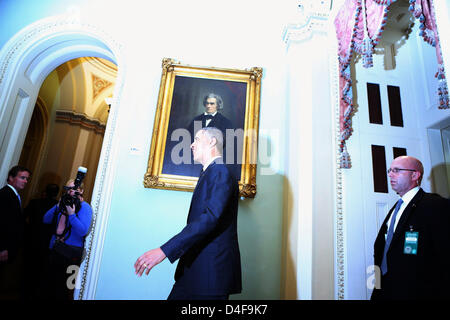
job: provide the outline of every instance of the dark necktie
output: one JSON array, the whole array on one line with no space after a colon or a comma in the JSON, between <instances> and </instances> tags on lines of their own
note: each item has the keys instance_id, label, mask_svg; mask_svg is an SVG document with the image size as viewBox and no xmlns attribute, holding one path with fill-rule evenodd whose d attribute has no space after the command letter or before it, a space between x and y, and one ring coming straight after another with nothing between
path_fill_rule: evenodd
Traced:
<instances>
[{"instance_id":1,"label":"dark necktie","mask_svg":"<svg viewBox=\"0 0 450 320\"><path fill-rule=\"evenodd\" d=\"M207 115L203 115L202 127L206 127L207 126L206 123L207 120L211 120L215 117L214 116L209 114Z\"/></svg>"},{"instance_id":2,"label":"dark necktie","mask_svg":"<svg viewBox=\"0 0 450 320\"><path fill-rule=\"evenodd\" d=\"M17 195L19 202L20 208L20 212L23 213L23 209L20 195L18 193Z\"/></svg>"},{"instance_id":3,"label":"dark necktie","mask_svg":"<svg viewBox=\"0 0 450 320\"><path fill-rule=\"evenodd\" d=\"M386 239L384 250L383 257L381 265L381 269L383 276L387 271L387 260L386 255L393 237L395 221L396 220L396 216L404 200L400 199L399 199L397 203L393 214L391 220Z\"/></svg>"}]
</instances>

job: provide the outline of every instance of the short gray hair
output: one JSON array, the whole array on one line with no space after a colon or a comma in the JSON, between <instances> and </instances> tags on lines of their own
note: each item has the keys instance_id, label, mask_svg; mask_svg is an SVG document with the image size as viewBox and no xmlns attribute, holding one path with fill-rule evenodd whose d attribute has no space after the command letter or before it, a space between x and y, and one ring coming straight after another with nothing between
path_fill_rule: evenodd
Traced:
<instances>
[{"instance_id":1,"label":"short gray hair","mask_svg":"<svg viewBox=\"0 0 450 320\"><path fill-rule=\"evenodd\" d=\"M205 135L207 135L210 139L215 138L217 142L216 147L220 154L223 154L223 135L222 131L215 127L204 127L199 131L203 131Z\"/></svg>"}]
</instances>

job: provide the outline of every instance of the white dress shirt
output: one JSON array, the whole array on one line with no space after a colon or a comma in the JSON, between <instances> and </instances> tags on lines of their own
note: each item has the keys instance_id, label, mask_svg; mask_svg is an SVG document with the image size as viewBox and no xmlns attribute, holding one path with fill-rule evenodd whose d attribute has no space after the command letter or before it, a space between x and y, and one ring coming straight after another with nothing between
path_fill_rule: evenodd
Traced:
<instances>
[{"instance_id":1,"label":"white dress shirt","mask_svg":"<svg viewBox=\"0 0 450 320\"><path fill-rule=\"evenodd\" d=\"M400 219L403 212L408 205L412 199L416 195L420 188L419 186L416 187L410 190L401 197L401 200L402 198L403 202L397 214L394 226L394 233ZM389 228L391 222L392 216L391 214L391 216L387 222L387 227Z\"/></svg>"},{"instance_id":2,"label":"white dress shirt","mask_svg":"<svg viewBox=\"0 0 450 320\"><path fill-rule=\"evenodd\" d=\"M211 163L215 160L221 157L222 156L217 156L213 158L212 158L208 163L203 166L203 173Z\"/></svg>"},{"instance_id":3,"label":"white dress shirt","mask_svg":"<svg viewBox=\"0 0 450 320\"><path fill-rule=\"evenodd\" d=\"M212 120L213 119L207 119L205 123L206 128ZM209 114L212 115L214 117L217 113L217 111L212 114ZM206 112L205 112L204 115L210 115Z\"/></svg>"}]
</instances>

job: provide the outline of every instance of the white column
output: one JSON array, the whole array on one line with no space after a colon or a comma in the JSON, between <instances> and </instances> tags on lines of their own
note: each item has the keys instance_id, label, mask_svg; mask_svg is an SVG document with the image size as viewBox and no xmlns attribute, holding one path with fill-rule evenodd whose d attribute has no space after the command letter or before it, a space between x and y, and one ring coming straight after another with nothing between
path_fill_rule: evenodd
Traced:
<instances>
[{"instance_id":1,"label":"white column","mask_svg":"<svg viewBox=\"0 0 450 320\"><path fill-rule=\"evenodd\" d=\"M335 170L333 122L334 116L330 94L330 76L328 31L328 16L332 1L299 1L299 23L289 25L285 30L284 39L287 45L288 83L288 112L287 116L288 127L287 131L289 153L286 160L287 200L285 227L286 237L283 288L282 296L286 299L334 299L334 231L333 227L334 203L334 176Z\"/></svg>"}]
</instances>

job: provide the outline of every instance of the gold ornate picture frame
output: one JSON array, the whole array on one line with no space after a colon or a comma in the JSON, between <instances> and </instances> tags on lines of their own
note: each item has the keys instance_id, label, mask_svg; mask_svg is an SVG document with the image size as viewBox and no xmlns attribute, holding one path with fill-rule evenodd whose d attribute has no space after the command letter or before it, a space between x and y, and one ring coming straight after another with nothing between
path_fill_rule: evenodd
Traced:
<instances>
[{"instance_id":1,"label":"gold ornate picture frame","mask_svg":"<svg viewBox=\"0 0 450 320\"><path fill-rule=\"evenodd\" d=\"M256 170L260 98L262 69L257 67L243 70L185 65L165 57L162 64L162 74L147 170L144 176L144 187L172 190L193 191L196 185L201 165L193 163L190 147L192 136L192 125L197 118L205 112L204 103L207 95L211 93L219 96L223 108L217 111L233 125L233 130L226 129L224 149L228 150L223 159L232 160L231 165L239 181L240 196L252 198L256 196Z\"/></svg>"}]
</instances>

